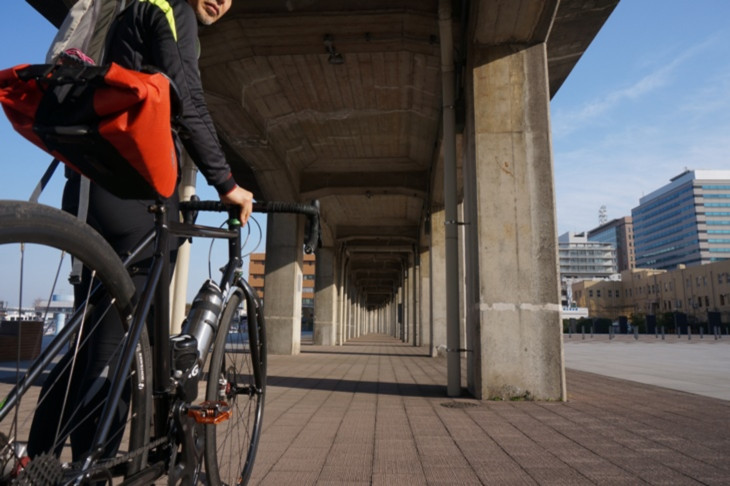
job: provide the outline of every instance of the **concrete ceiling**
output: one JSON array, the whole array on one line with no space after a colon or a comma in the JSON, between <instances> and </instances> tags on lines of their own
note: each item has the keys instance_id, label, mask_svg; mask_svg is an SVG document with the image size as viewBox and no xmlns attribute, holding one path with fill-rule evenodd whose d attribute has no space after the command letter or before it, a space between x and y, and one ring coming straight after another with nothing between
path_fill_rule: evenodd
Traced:
<instances>
[{"instance_id":1,"label":"concrete ceiling","mask_svg":"<svg viewBox=\"0 0 730 486\"><path fill-rule=\"evenodd\" d=\"M421 244L424 222L432 206L439 204L440 185L441 75L437 0L235 0L230 12L216 26L201 30L201 71L209 105L238 182L253 189L259 199L305 201L315 198L321 200L324 246L346 245L351 259L350 274L373 306L387 299L402 281L404 260ZM532 44L547 38L550 90L553 96L619 1L615 0L455 0L452 14L456 58L463 60L468 45ZM62 9L75 0L26 0L56 23ZM341 63L330 62L332 54L341 54Z\"/></svg>"}]
</instances>

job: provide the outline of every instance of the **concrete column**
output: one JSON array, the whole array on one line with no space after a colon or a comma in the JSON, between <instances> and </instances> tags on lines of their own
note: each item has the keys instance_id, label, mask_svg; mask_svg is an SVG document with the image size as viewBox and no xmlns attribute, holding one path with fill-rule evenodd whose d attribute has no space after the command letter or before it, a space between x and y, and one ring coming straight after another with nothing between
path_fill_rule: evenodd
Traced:
<instances>
[{"instance_id":1,"label":"concrete column","mask_svg":"<svg viewBox=\"0 0 730 486\"><path fill-rule=\"evenodd\" d=\"M269 353L283 355L299 355L301 340L301 327L303 244L303 225L301 216L289 214L269 214L267 225L266 252L266 263L264 285L264 312L267 329L267 348Z\"/></svg>"},{"instance_id":2,"label":"concrete column","mask_svg":"<svg viewBox=\"0 0 730 486\"><path fill-rule=\"evenodd\" d=\"M405 296L405 280L398 290L398 302L399 306L398 317L398 339L404 342L405 340L406 307Z\"/></svg>"},{"instance_id":3,"label":"concrete column","mask_svg":"<svg viewBox=\"0 0 730 486\"><path fill-rule=\"evenodd\" d=\"M346 289L345 309L344 322L344 337L345 342L349 341L352 337L352 325L351 321L352 317L352 287L348 282Z\"/></svg>"},{"instance_id":4,"label":"concrete column","mask_svg":"<svg viewBox=\"0 0 730 486\"><path fill-rule=\"evenodd\" d=\"M355 300L353 304L354 320L354 337L360 337L362 334L362 321L361 302L361 298L359 290L355 296Z\"/></svg>"},{"instance_id":5,"label":"concrete column","mask_svg":"<svg viewBox=\"0 0 730 486\"><path fill-rule=\"evenodd\" d=\"M344 339L344 324L345 320L344 316L345 308L345 266L346 256L341 250L338 254L338 258L335 266L338 272L337 277L337 319L335 329L335 338L338 346L342 346Z\"/></svg>"},{"instance_id":6,"label":"concrete column","mask_svg":"<svg viewBox=\"0 0 730 486\"><path fill-rule=\"evenodd\" d=\"M380 334L387 334L387 305L383 305L377 309L377 313L378 325L377 332Z\"/></svg>"},{"instance_id":7,"label":"concrete column","mask_svg":"<svg viewBox=\"0 0 730 486\"><path fill-rule=\"evenodd\" d=\"M431 322L430 328L431 340L431 355L435 357L440 354L446 357L447 331L447 320L445 290L446 283L445 260L445 210L432 211L431 218L430 274L431 278L430 285L430 306Z\"/></svg>"},{"instance_id":8,"label":"concrete column","mask_svg":"<svg viewBox=\"0 0 730 486\"><path fill-rule=\"evenodd\" d=\"M383 325L383 332L389 335L393 335L392 322L392 300L384 307L382 311Z\"/></svg>"},{"instance_id":9,"label":"concrete column","mask_svg":"<svg viewBox=\"0 0 730 486\"><path fill-rule=\"evenodd\" d=\"M337 335L337 345L343 345L346 338L346 313L347 291L347 257L344 249L341 249L339 256L339 261L338 266L339 270L338 287L338 312Z\"/></svg>"},{"instance_id":10,"label":"concrete column","mask_svg":"<svg viewBox=\"0 0 730 486\"><path fill-rule=\"evenodd\" d=\"M314 344L321 345L335 345L336 339L337 289L335 275L336 266L334 249L330 248L319 248L316 253L316 258L314 328Z\"/></svg>"},{"instance_id":11,"label":"concrete column","mask_svg":"<svg viewBox=\"0 0 730 486\"><path fill-rule=\"evenodd\" d=\"M466 266L470 272L478 268L479 291L478 301L469 306L479 314L480 361L481 383L473 384L475 394L482 398L527 398L557 400L566 399L560 318L560 301L557 256L557 240L550 130L546 45L538 44L528 48L507 46L484 49L479 54L480 64L473 69L474 126L473 151L474 179L464 184L475 184L476 221L472 222L474 247L479 249L478 261Z\"/></svg>"},{"instance_id":12,"label":"concrete column","mask_svg":"<svg viewBox=\"0 0 730 486\"><path fill-rule=\"evenodd\" d=\"M391 311L390 316L392 333L393 337L398 338L400 330L399 331L398 310L398 298L396 292L395 298L391 304Z\"/></svg>"},{"instance_id":13,"label":"concrete column","mask_svg":"<svg viewBox=\"0 0 730 486\"><path fill-rule=\"evenodd\" d=\"M347 336L348 340L352 339L356 337L356 315L355 308L356 290L351 284L349 287L348 312L348 330Z\"/></svg>"},{"instance_id":14,"label":"concrete column","mask_svg":"<svg viewBox=\"0 0 730 486\"><path fill-rule=\"evenodd\" d=\"M352 310L352 338L356 338L360 336L359 329L360 322L359 307L359 296L357 290L358 289L354 289L353 299L351 308Z\"/></svg>"},{"instance_id":15,"label":"concrete column","mask_svg":"<svg viewBox=\"0 0 730 486\"><path fill-rule=\"evenodd\" d=\"M419 276L419 339L418 346L427 346L430 350L432 341L431 332L431 295L430 252L425 248L421 248Z\"/></svg>"},{"instance_id":16,"label":"concrete column","mask_svg":"<svg viewBox=\"0 0 730 486\"><path fill-rule=\"evenodd\" d=\"M412 283L413 281L413 291L412 295L413 301L413 337L411 343L415 346L420 346L421 337L420 292L420 285L421 281L420 276L420 254L416 254L414 249L414 260L415 260Z\"/></svg>"},{"instance_id":17,"label":"concrete column","mask_svg":"<svg viewBox=\"0 0 730 486\"><path fill-rule=\"evenodd\" d=\"M408 279L409 283L409 338L408 340L409 344L416 345L418 333L418 318L417 279L417 269L415 255L411 254L409 257Z\"/></svg>"},{"instance_id":18,"label":"concrete column","mask_svg":"<svg viewBox=\"0 0 730 486\"><path fill-rule=\"evenodd\" d=\"M401 338L405 344L408 342L411 329L411 279L409 273L411 267L406 264L402 270L403 274L403 287L402 291L403 313L403 335Z\"/></svg>"}]
</instances>

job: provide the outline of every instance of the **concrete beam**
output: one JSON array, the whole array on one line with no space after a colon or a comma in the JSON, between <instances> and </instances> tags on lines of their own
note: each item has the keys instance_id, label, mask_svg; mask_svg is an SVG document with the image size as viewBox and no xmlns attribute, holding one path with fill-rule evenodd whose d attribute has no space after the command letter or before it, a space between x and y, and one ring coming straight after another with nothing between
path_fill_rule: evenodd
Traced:
<instances>
[{"instance_id":1,"label":"concrete beam","mask_svg":"<svg viewBox=\"0 0 730 486\"><path fill-rule=\"evenodd\" d=\"M407 238L414 243L418 241L419 225L414 225L414 221L406 220L401 221L393 221L388 225L379 224L376 222L371 221L372 224L363 226L348 224L337 225L335 228L335 238L339 241L355 238L381 238L386 241L389 238Z\"/></svg>"},{"instance_id":2,"label":"concrete beam","mask_svg":"<svg viewBox=\"0 0 730 486\"><path fill-rule=\"evenodd\" d=\"M530 45L545 42L548 37L560 0L480 0L474 3L470 21L474 27L472 39L475 43L485 45L514 45L519 44Z\"/></svg>"},{"instance_id":3,"label":"concrete beam","mask_svg":"<svg viewBox=\"0 0 730 486\"><path fill-rule=\"evenodd\" d=\"M407 172L362 172L358 173L304 172L301 177L300 184L301 199L316 199L336 195L364 195L369 198L375 197L379 195L387 195L398 194L423 199L427 197L428 177L428 171L411 171Z\"/></svg>"}]
</instances>

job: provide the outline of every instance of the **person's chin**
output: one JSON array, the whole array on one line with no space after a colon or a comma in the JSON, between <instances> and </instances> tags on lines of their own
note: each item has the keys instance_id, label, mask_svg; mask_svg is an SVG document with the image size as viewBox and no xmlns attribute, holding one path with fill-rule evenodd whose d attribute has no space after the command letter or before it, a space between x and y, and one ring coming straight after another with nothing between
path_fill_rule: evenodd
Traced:
<instances>
[{"instance_id":1,"label":"person's chin","mask_svg":"<svg viewBox=\"0 0 730 486\"><path fill-rule=\"evenodd\" d=\"M199 14L198 13L197 18L199 24L204 26L208 26L214 23L215 21L216 20L207 15Z\"/></svg>"}]
</instances>

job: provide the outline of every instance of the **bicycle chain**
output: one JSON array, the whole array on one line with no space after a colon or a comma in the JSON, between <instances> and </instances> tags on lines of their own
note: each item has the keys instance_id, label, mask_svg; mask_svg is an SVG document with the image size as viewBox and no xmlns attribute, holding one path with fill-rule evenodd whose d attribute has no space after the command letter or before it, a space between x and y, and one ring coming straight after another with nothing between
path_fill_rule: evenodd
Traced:
<instances>
[{"instance_id":1,"label":"bicycle chain","mask_svg":"<svg viewBox=\"0 0 730 486\"><path fill-rule=\"evenodd\" d=\"M170 437L163 437L145 446L123 455L117 457L104 460L99 462L98 468L109 469L134 459L139 456L161 445L170 441Z\"/></svg>"},{"instance_id":2,"label":"bicycle chain","mask_svg":"<svg viewBox=\"0 0 730 486\"><path fill-rule=\"evenodd\" d=\"M170 441L170 437L163 437L152 442L144 446L126 454L111 458L98 461L87 473L90 475L97 471L107 471L119 465L132 460L141 455L146 453L155 448ZM81 472L80 468L76 468L79 474Z\"/></svg>"}]
</instances>

